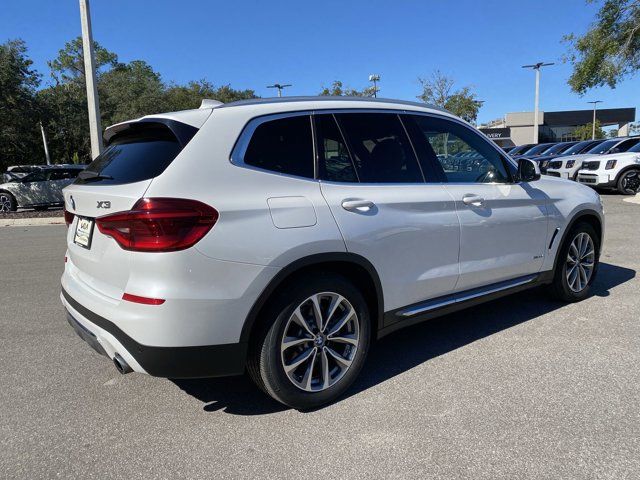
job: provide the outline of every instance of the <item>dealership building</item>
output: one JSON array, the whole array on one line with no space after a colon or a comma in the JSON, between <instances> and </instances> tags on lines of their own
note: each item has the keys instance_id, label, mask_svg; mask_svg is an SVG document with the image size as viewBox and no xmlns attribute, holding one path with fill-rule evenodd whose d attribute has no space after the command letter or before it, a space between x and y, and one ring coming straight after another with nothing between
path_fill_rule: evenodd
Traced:
<instances>
[{"instance_id":1,"label":"dealership building","mask_svg":"<svg viewBox=\"0 0 640 480\"><path fill-rule=\"evenodd\" d=\"M549 112L539 111L538 120L539 130L538 143L578 140L574 134L575 128L591 123L593 119L593 110L581 110ZM534 127L534 112L516 112L514 113L507 113L503 119L496 120L480 127L481 131L501 146L509 146L533 143ZM617 125L619 137L629 135L629 124L635 121L636 108L597 109L596 116L602 127Z\"/></svg>"}]
</instances>

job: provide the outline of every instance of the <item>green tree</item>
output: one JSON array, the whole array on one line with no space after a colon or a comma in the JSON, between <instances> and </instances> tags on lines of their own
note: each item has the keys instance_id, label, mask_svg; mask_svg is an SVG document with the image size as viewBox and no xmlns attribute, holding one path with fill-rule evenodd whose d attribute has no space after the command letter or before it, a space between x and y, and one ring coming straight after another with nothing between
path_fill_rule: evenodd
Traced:
<instances>
[{"instance_id":1,"label":"green tree","mask_svg":"<svg viewBox=\"0 0 640 480\"><path fill-rule=\"evenodd\" d=\"M203 79L198 81L192 81L185 85L173 85L166 89L165 94L165 103L169 111L198 108L204 98L211 99L220 101L224 103L228 103L239 100L258 98L253 90L237 90L228 85L216 87L211 83Z\"/></svg>"},{"instance_id":2,"label":"green tree","mask_svg":"<svg viewBox=\"0 0 640 480\"><path fill-rule=\"evenodd\" d=\"M587 124L576 128L573 133L574 137L578 140L588 140L592 139L593 129L593 124L591 122ZM595 127L595 139L601 139L606 138L606 132L602 128L599 120L596 120Z\"/></svg>"},{"instance_id":3,"label":"green tree","mask_svg":"<svg viewBox=\"0 0 640 480\"><path fill-rule=\"evenodd\" d=\"M110 125L142 116L166 111L164 99L164 93L165 87L159 73L155 72L152 67L142 60L135 60L126 64L118 64L110 70L102 74L98 82L98 88L101 106L101 115L105 127Z\"/></svg>"},{"instance_id":4,"label":"green tree","mask_svg":"<svg viewBox=\"0 0 640 480\"><path fill-rule=\"evenodd\" d=\"M43 113L43 124L48 135L49 149L53 163L71 163L75 154L85 163L91 159L90 151L89 130L86 97L86 90L83 82L69 82L56 85L40 90L37 95L38 102Z\"/></svg>"},{"instance_id":5,"label":"green tree","mask_svg":"<svg viewBox=\"0 0 640 480\"><path fill-rule=\"evenodd\" d=\"M3 172L10 164L35 163L41 163L44 158L42 147L38 149L39 123L40 117L35 98L35 92L40 83L40 76L32 67L32 61L28 58L26 44L20 39L8 41L0 45L0 167Z\"/></svg>"},{"instance_id":6,"label":"green tree","mask_svg":"<svg viewBox=\"0 0 640 480\"><path fill-rule=\"evenodd\" d=\"M564 40L570 44L571 49L566 59L573 64L573 72L568 82L573 91L583 95L590 88L607 85L613 89L620 81L640 70L640 0L605 0L598 12L595 21L584 35L576 36L572 34L565 36Z\"/></svg>"},{"instance_id":7,"label":"green tree","mask_svg":"<svg viewBox=\"0 0 640 480\"><path fill-rule=\"evenodd\" d=\"M83 45L81 36L76 38L66 43L63 49L59 50L58 56L53 60L48 63L52 76L57 82L61 83L79 79L84 80L85 73L84 68ZM109 51L94 41L94 51L96 67L96 71L99 76L103 71L116 66L118 62L118 56L114 53Z\"/></svg>"},{"instance_id":8,"label":"green tree","mask_svg":"<svg viewBox=\"0 0 640 480\"><path fill-rule=\"evenodd\" d=\"M475 123L481 103L477 99L476 94L472 91L471 87L466 86L454 91L455 81L437 70L433 72L430 78L420 78L418 79L422 87L422 93L416 97L426 103L445 109L453 114L462 118L468 122Z\"/></svg>"},{"instance_id":9,"label":"green tree","mask_svg":"<svg viewBox=\"0 0 640 480\"><path fill-rule=\"evenodd\" d=\"M343 96L366 97L374 97L376 93L373 86L367 87L361 90L359 90L343 86L343 81L335 80L330 87L323 87L319 95L322 96Z\"/></svg>"}]
</instances>

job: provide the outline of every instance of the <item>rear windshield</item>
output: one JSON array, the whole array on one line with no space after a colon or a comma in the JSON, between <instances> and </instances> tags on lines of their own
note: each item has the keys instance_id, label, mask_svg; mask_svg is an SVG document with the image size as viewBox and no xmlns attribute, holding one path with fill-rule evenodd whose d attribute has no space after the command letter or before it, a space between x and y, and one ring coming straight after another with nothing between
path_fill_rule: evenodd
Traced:
<instances>
[{"instance_id":1,"label":"rear windshield","mask_svg":"<svg viewBox=\"0 0 640 480\"><path fill-rule=\"evenodd\" d=\"M114 136L106 148L86 169L76 180L75 184L102 184L109 185L133 183L153 178L161 174L176 157L183 147L169 128L155 124L151 126L147 125L132 128Z\"/></svg>"}]
</instances>

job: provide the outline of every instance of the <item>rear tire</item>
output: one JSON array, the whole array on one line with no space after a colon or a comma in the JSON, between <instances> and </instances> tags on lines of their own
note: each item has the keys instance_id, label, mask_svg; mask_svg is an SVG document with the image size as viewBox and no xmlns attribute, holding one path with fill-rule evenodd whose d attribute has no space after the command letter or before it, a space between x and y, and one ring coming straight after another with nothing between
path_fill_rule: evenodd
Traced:
<instances>
[{"instance_id":1,"label":"rear tire","mask_svg":"<svg viewBox=\"0 0 640 480\"><path fill-rule=\"evenodd\" d=\"M0 191L0 213L12 212L17 210L17 203L14 196L10 192Z\"/></svg>"},{"instance_id":2,"label":"rear tire","mask_svg":"<svg viewBox=\"0 0 640 480\"><path fill-rule=\"evenodd\" d=\"M636 169L632 169L622 173L619 178L617 184L617 189L620 194L625 195L633 195L637 194L640 190L640 170Z\"/></svg>"},{"instance_id":3,"label":"rear tire","mask_svg":"<svg viewBox=\"0 0 640 480\"><path fill-rule=\"evenodd\" d=\"M358 375L366 359L370 341L370 315L363 295L352 283L342 276L330 273L318 273L314 277L301 282L292 282L277 292L264 313L262 327L256 334L251 344L247 366L249 374L258 386L276 400L288 406L301 410L313 409L332 402L346 391ZM317 310L321 321L317 322Z\"/></svg>"},{"instance_id":4,"label":"rear tire","mask_svg":"<svg viewBox=\"0 0 640 480\"><path fill-rule=\"evenodd\" d=\"M596 276L599 262L600 241L593 227L589 223L581 222L572 227L558 253L553 282L550 287L550 291L556 299L566 302L578 302L588 297L591 286Z\"/></svg>"}]
</instances>

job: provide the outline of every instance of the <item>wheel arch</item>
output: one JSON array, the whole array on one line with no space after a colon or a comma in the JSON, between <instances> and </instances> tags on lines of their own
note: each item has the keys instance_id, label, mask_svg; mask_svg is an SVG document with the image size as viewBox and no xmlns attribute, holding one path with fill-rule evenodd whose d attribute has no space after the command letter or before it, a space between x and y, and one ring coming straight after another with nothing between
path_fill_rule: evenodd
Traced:
<instances>
[{"instance_id":1,"label":"wheel arch","mask_svg":"<svg viewBox=\"0 0 640 480\"><path fill-rule=\"evenodd\" d=\"M636 164L631 164L633 165L628 165L624 167L617 173L614 182L615 180L615 182L616 187L622 175L631 170L635 170L640 171L640 165Z\"/></svg>"},{"instance_id":2,"label":"wheel arch","mask_svg":"<svg viewBox=\"0 0 640 480\"><path fill-rule=\"evenodd\" d=\"M602 249L603 241L603 233L604 233L602 221L600 214L596 211L591 209L586 209L578 212L568 223L563 233L558 246L554 261L553 270L555 273L558 262L558 257L562 248L566 241L568 235L575 225L581 222L585 222L591 225L596 232L599 238L599 246L598 257Z\"/></svg>"},{"instance_id":3,"label":"wheel arch","mask_svg":"<svg viewBox=\"0 0 640 480\"><path fill-rule=\"evenodd\" d=\"M328 272L337 273L344 276L353 282L362 292L371 312L372 330L372 338L376 338L378 330L382 329L384 309L383 292L379 276L374 266L365 258L357 254L346 252L336 252L310 255L297 260L283 268L269 283L254 303L248 314L241 331L240 342L250 342L254 333L258 331L261 323L261 315L267 308L270 300L279 289L305 273L320 272Z\"/></svg>"},{"instance_id":4,"label":"wheel arch","mask_svg":"<svg viewBox=\"0 0 640 480\"><path fill-rule=\"evenodd\" d=\"M6 189L0 189L0 193L8 194L11 198L12 196L15 206L16 210L19 206L18 201L18 199L14 193Z\"/></svg>"}]
</instances>

